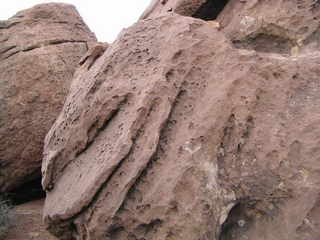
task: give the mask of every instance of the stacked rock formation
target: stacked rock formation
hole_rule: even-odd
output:
[[[96,46],[82,59],[73,79],[68,96],[61,113],[46,136],[42,169],[42,184],[47,193],[44,211],[44,220],[49,230],[60,239],[121,240],[247,240],[255,239],[276,240],[307,240],[320,238],[320,176],[319,153],[320,131],[318,127],[320,120],[319,48],[320,4],[313,0],[298,1],[272,0],[268,1],[160,0],[153,2],[137,23],[122,32],[113,44]]]
[[[87,51],[87,42],[96,41],[95,36],[87,27],[74,7],[69,4],[42,4],[20,12],[8,20],[0,22],[0,157],[0,193],[11,190],[30,180],[41,177],[41,165],[44,137],[60,112],[71,82],[73,74],[80,59]]]

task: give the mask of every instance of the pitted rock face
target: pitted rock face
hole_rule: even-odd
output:
[[[17,187],[23,183],[41,176],[41,164],[44,138],[60,111],[71,82],[74,71],[81,57],[87,50],[87,41],[96,41],[95,36],[84,23],[74,7],[66,4],[55,4],[42,4],[20,12],[8,20],[0,22],[0,128],[0,193]]]
[[[319,83],[318,79],[320,58],[320,51],[304,52],[292,56],[286,52],[272,51],[259,51],[248,42],[248,47],[238,47],[231,41],[227,30],[221,30],[202,20],[171,13],[167,15],[146,19],[123,31],[119,37],[89,69],[85,67],[78,69],[62,112],[46,137],[43,166],[43,186],[47,191],[44,218],[49,230],[61,239],[95,239],[124,240],[128,239],[169,240],[209,240],[257,239],[261,236],[268,240],[305,239],[318,237],[320,181],[318,156],[320,136],[318,127],[320,112]]]
[[[243,49],[251,49],[262,52],[274,52],[282,54],[297,55],[301,52],[308,52],[313,51],[319,47],[318,38],[320,25],[318,20],[320,16],[320,1],[310,0],[301,1],[297,0],[290,1],[282,0],[260,1],[256,0],[245,1],[239,0],[167,0],[167,1],[153,0],[139,19],[154,18],[163,15],[174,13],[184,16],[198,18],[206,21],[210,21],[214,20],[219,23],[219,27],[224,34],[234,43],[235,47]]]

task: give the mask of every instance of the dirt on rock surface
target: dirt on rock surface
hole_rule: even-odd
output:
[[[45,225],[42,222],[42,211],[44,203],[44,200],[38,200],[19,205],[13,208],[13,222],[9,232],[5,235],[4,240],[58,240],[45,229]]]
[[[0,21],[0,193],[14,189],[29,181],[41,177],[41,164],[44,138],[60,111],[66,96],[75,70],[81,57],[85,54],[88,48],[87,43],[96,40],[95,36],[85,24],[75,8],[71,5],[58,3],[36,5],[32,8],[21,11],[6,21]]]

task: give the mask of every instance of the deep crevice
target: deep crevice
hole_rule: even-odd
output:
[[[143,178],[146,177],[148,170],[150,170],[158,159],[159,158],[158,156],[163,150],[161,146],[161,142],[165,133],[169,127],[170,123],[170,119],[172,118],[172,115],[181,97],[185,92],[185,90],[181,89],[180,89],[175,98],[167,118],[163,123],[161,127],[160,128],[159,138],[158,143],[156,149],[152,155],[151,156],[147,164],[130,188],[128,191],[127,195],[124,199],[121,206],[119,207],[118,211],[124,208],[124,206],[127,200],[128,197],[129,199],[131,194],[132,195],[137,187],[142,181],[143,183]],[[183,85],[184,83],[180,84]]]
[[[230,0],[208,0],[198,8],[192,16],[192,17],[197,18],[208,21],[209,20],[215,20],[218,16],[223,10],[226,6]]]
[[[129,94],[123,96],[123,99],[116,104],[115,108],[112,109],[101,123],[99,123],[99,120],[96,120],[87,131],[88,139],[85,145],[77,151],[76,151],[75,155],[73,159],[77,159],[81,154],[88,150],[94,141],[109,125],[117,116],[122,107],[126,104],[128,100]],[[64,165],[59,172],[62,173],[66,168],[68,166],[74,161],[72,160]]]
[[[75,158],[76,158],[88,149],[89,149],[92,144],[97,137],[98,137],[100,133],[104,131],[110,123],[117,115],[123,105],[126,104],[127,100],[127,97],[125,97],[117,106],[115,109],[112,109],[105,119],[102,123],[102,124],[97,120],[91,125],[87,132],[88,138],[87,142],[83,149],[81,149],[76,153]]]
[[[143,122],[133,135],[131,139],[132,140],[132,144],[130,149],[126,156],[120,161],[116,167],[112,172],[108,178],[103,184],[100,189],[94,197],[94,199],[98,199],[100,193],[109,183],[113,176],[117,174],[121,168],[131,155],[135,152],[137,144],[138,139],[144,134],[145,124],[148,123],[148,119],[150,116],[151,112],[155,111],[154,109],[157,105],[157,101],[155,100],[151,105],[146,115],[145,116],[145,120],[141,119],[137,122]],[[132,187],[136,182],[145,168],[143,168],[143,170],[139,173],[137,173],[135,181],[130,185],[132,186],[127,189],[126,194],[123,199],[119,199],[119,201],[123,201],[119,207],[116,211],[115,215],[122,206],[124,203]],[[94,208],[91,214],[90,219],[91,220],[92,215],[95,209]],[[93,203],[97,200],[92,200]]]
[[[248,209],[250,208],[250,204],[249,204],[245,202],[239,202],[231,209],[227,218],[225,221],[222,225],[219,237],[219,240],[233,240],[240,239],[243,234],[248,231],[249,226],[252,224],[252,218],[248,213]]]
[[[21,186],[11,191],[6,194],[6,198],[10,200],[10,201],[13,205],[17,205],[21,204],[35,200],[41,199],[45,197],[45,192],[42,188],[41,183],[41,177],[27,182]]]

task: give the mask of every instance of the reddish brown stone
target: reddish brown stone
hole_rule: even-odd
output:
[[[42,156],[43,142],[45,135],[52,125],[61,110],[66,95],[75,69],[78,65],[78,61],[87,50],[87,41],[96,41],[95,36],[84,23],[74,7],[66,4],[42,4],[20,12],[8,20],[0,22],[0,156],[0,192],[10,190],[29,180],[42,176],[40,171]]]
[[[44,218],[49,230],[61,239],[156,240],[241,240],[245,239],[288,240],[315,239],[319,238],[320,214],[320,175],[319,152],[320,132],[318,126],[320,120],[319,73],[320,55],[317,46],[319,4],[309,1],[230,1],[215,21],[222,23],[219,29],[200,19],[191,18],[203,1],[169,1],[163,5],[173,10],[168,13],[156,7],[155,12],[120,34],[118,39],[93,64],[89,70],[84,66],[77,70],[70,92],[61,114],[46,137],[43,166],[43,186],[47,191]],[[178,9],[189,9],[184,14]]]

